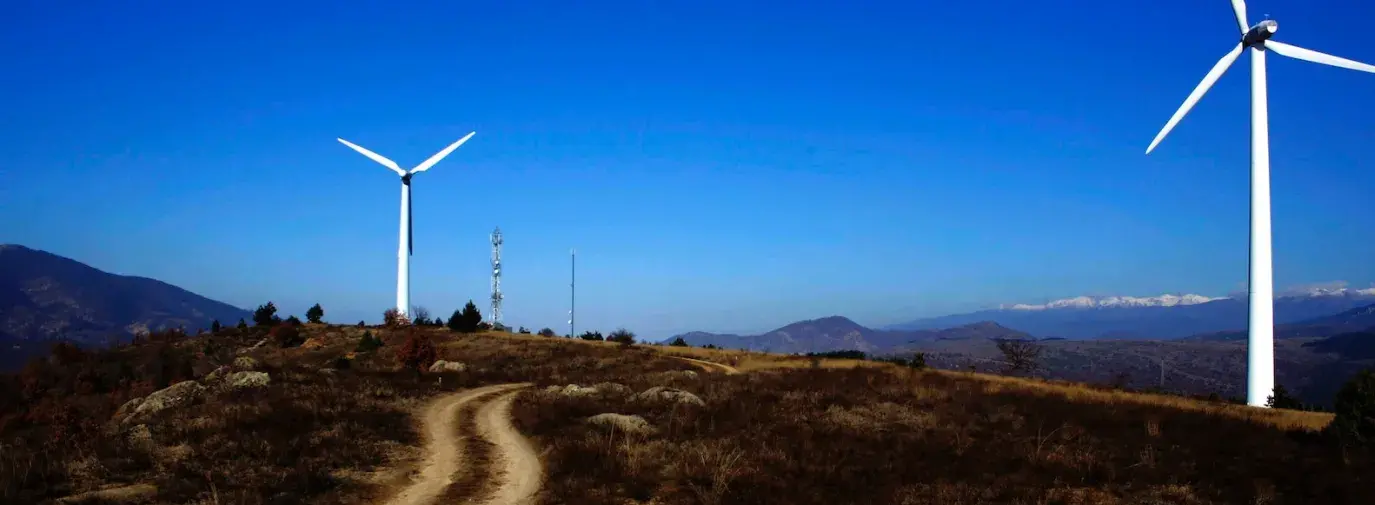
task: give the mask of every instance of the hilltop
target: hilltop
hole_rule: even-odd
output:
[[[894,352],[914,342],[985,340],[999,338],[1033,338],[1026,333],[986,321],[976,322],[952,328],[902,331],[870,329],[842,316],[830,316],[821,318],[796,322],[762,334],[747,336],[693,332],[677,335],[664,340],[666,344],[680,338],[693,347],[711,345],[717,347],[789,354],[854,350],[875,354]]]
[[[1324,431],[1331,414],[1271,410],[1048,381],[901,367],[886,363],[680,347],[620,344],[491,332],[463,334],[433,327],[362,327],[306,324],[300,327],[229,329],[200,337],[164,332],[109,350],[61,349],[48,359],[31,363],[20,376],[0,376],[0,501],[30,503],[104,489],[159,503],[361,503],[420,496],[449,502],[532,493],[537,503],[1067,503],[1369,503],[1375,491],[1359,483],[1375,469],[1370,450],[1341,444]],[[534,480],[510,477],[531,467],[506,465],[520,454],[537,454]],[[430,348],[438,362],[418,374],[402,364]],[[451,412],[454,432],[435,431],[426,412]],[[436,452],[435,440],[459,445],[457,452]],[[364,334],[381,338],[381,347],[364,343]]]

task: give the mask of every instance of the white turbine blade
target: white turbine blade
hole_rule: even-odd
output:
[[[1226,71],[1239,56],[1243,49],[1243,45],[1238,44],[1235,48],[1220,59],[1188,97],[1155,138],[1146,151],[1148,155],[1190,110]]]
[[[410,173],[417,173],[427,170],[444,158],[465,142],[475,134],[475,132],[471,132],[465,136],[434,155],[422,163],[411,170]]]
[[[405,172],[393,161],[375,153],[367,149],[349,142],[341,138],[337,138],[338,141],[371,159],[385,166],[400,175],[404,176]]]
[[[1297,59],[1371,73],[1375,73],[1375,66],[1322,53],[1275,41],[1270,40],[1265,42],[1265,47],[1281,55]]]
[[[1249,30],[1249,27],[1247,23],[1247,19],[1246,6],[1243,0],[1231,0],[1232,6],[1238,22],[1242,34],[1246,34]]]

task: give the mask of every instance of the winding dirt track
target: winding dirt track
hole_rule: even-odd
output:
[[[487,386],[459,392],[439,398],[426,407],[423,421],[426,440],[426,458],[421,467],[418,478],[404,489],[383,503],[390,505],[430,505],[454,482],[455,475],[461,471],[465,464],[458,424],[459,412],[469,404],[475,402],[488,402],[478,412],[479,434],[496,446],[497,458],[503,465],[494,495],[481,503],[493,505],[513,505],[530,503],[532,497],[538,490],[542,474],[538,458],[529,442],[516,431],[510,420],[510,405],[515,396],[528,383]]]
[[[728,375],[732,375],[740,373],[739,370],[731,366],[719,363],[697,359],[678,356],[674,356],[675,358],[690,362],[709,372],[721,372]]]

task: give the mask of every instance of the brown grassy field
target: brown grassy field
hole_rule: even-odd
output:
[[[1362,478],[1374,470],[1369,452],[1344,452],[1315,431],[1331,419],[1323,414],[1265,410],[1049,382],[956,372],[914,371],[881,363],[662,346],[646,346],[492,333],[461,336],[441,329],[423,329],[436,343],[438,358],[468,364],[464,373],[420,374],[400,369],[395,354],[404,334],[373,328],[387,343],[376,351],[355,353],[361,327],[306,325],[306,346],[279,350],[273,343],[247,352],[271,378],[269,386],[216,394],[146,420],[146,436],[120,426],[114,411],[126,400],[186,379],[199,379],[263,338],[259,331],[226,330],[212,336],[177,338],[93,353],[67,353],[0,378],[0,503],[36,503],[105,487],[151,484],[153,503],[370,503],[400,485],[420,454],[415,411],[434,396],[480,385],[531,381],[538,387],[515,404],[516,425],[544,451],[547,476],[542,503],[964,503],[1375,503]],[[544,386],[617,382],[636,390],[668,385],[700,395],[705,407],[644,404],[612,396],[570,397],[542,392]],[[658,430],[654,435],[629,436],[584,423],[587,416],[608,412],[641,415]],[[673,356],[686,356],[734,366],[744,374],[713,374]],[[483,486],[480,471],[453,485],[446,495],[455,499]],[[487,457],[482,446],[473,446],[475,459]],[[697,375],[659,373],[695,369]]]

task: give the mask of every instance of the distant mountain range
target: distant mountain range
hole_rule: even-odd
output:
[[[1038,305],[1018,304],[970,313],[927,318],[891,326],[886,330],[917,330],[953,327],[983,321],[989,321],[1030,333],[1038,337],[1059,337],[1069,339],[1172,339],[1245,328],[1248,320],[1248,302],[1244,296],[1215,298],[1189,294],[1152,297],[1076,297]],[[1319,289],[1275,298],[1275,320],[1277,324],[1297,323],[1375,303],[1375,288],[1369,289]]]
[[[890,352],[916,342],[963,340],[985,340],[997,338],[1023,339],[1032,337],[1028,334],[989,322],[979,322],[938,330],[880,330],[870,329],[840,315],[793,323],[763,334],[747,336],[693,332],[672,336],[664,342],[671,342],[679,338],[694,346],[714,345],[718,347],[784,353],[822,352],[844,350],[857,350],[873,354]]]
[[[110,338],[127,338],[138,332],[164,328],[184,327],[189,331],[206,328],[216,319],[225,324],[235,324],[240,318],[251,319],[250,312],[153,279],[112,274],[71,259],[18,245],[0,245],[0,354],[9,362],[16,357],[45,351],[50,340],[65,339],[88,344],[102,344]]]

